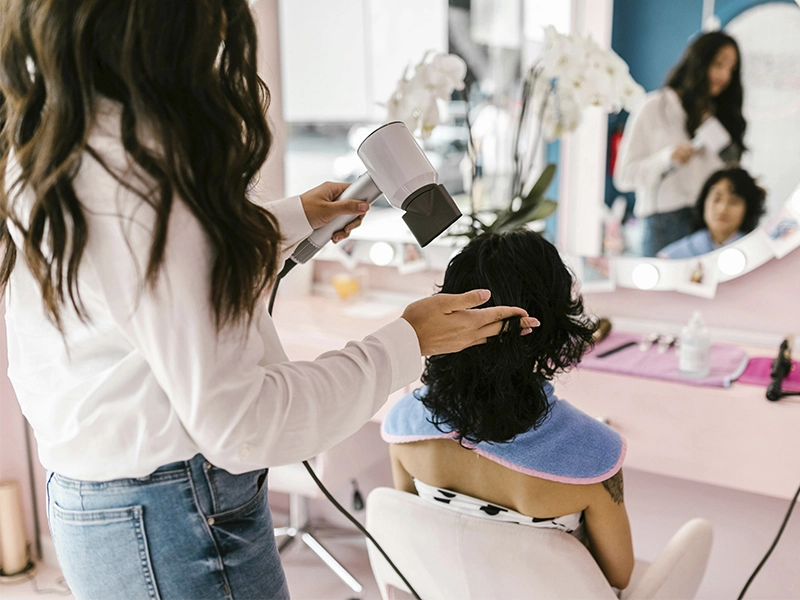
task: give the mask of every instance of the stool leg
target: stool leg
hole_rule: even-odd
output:
[[[352,589],[355,593],[361,595],[363,588],[360,583],[309,533],[303,533],[301,537],[302,541],[313,550],[342,581]]]

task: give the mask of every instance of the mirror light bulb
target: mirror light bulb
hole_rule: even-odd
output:
[[[659,280],[659,273],[657,268],[653,265],[649,263],[642,263],[635,267],[632,272],[632,279],[635,286],[640,289],[645,290],[653,289],[657,284]]]
[[[369,257],[372,263],[379,266],[385,266],[391,263],[395,255],[395,250],[393,246],[385,242],[376,242],[371,247],[369,251]]]
[[[744,253],[739,248],[728,248],[721,252],[718,258],[718,267],[723,274],[730,276],[738,275],[744,271],[747,261]]]

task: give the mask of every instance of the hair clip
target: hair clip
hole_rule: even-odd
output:
[[[671,347],[675,346],[677,342],[678,337],[671,335],[665,335],[659,336],[658,343],[658,354],[665,354],[669,349]]]
[[[639,350],[643,352],[649,350],[652,345],[659,339],[659,334],[655,333],[651,333],[644,336],[639,344]]]

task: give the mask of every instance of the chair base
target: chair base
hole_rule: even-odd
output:
[[[281,554],[296,541],[301,541],[308,547],[351,589],[360,597],[363,591],[363,587],[347,569],[336,560],[333,556],[312,534],[312,529],[309,524],[307,516],[307,509],[304,498],[298,496],[290,495],[290,503],[289,526],[274,528],[275,537],[286,537],[278,545],[278,550]]]

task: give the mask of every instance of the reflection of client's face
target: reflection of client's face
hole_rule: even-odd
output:
[[[738,57],[735,47],[728,45],[719,49],[712,62],[708,70],[709,92],[712,97],[716,97],[724,91],[730,83],[733,73],[738,61]]]
[[[734,193],[733,187],[730,181],[726,179],[722,179],[712,186],[704,204],[704,220],[714,242],[720,244],[726,241],[740,229],[746,214],[746,203],[744,199]]]

